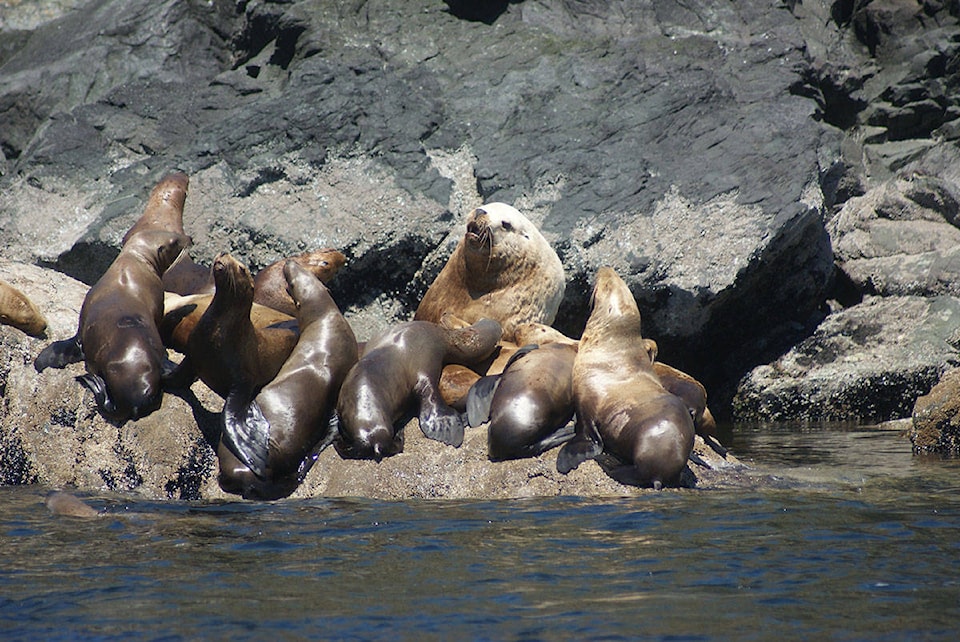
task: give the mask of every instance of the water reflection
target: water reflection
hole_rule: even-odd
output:
[[[617,500],[564,497],[489,502],[435,501],[384,502],[355,499],[292,500],[273,503],[148,502],[114,495],[88,499],[105,514],[93,521],[59,517],[43,509],[44,488],[0,488],[0,628],[6,637],[189,638],[204,637],[387,638],[617,638],[656,637],[745,639],[810,638],[900,639],[914,637],[953,639],[960,614],[960,466],[957,461],[918,460],[910,455],[909,444],[895,433],[862,429],[777,429],[746,428],[729,441],[735,454],[752,464],[761,484],[712,491],[674,490]]]

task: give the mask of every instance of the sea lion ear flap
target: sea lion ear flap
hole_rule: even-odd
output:
[[[231,391],[226,400],[221,417],[221,438],[229,450],[245,465],[260,478],[265,477],[268,464],[269,450],[269,422],[264,416],[255,399],[246,401],[250,397],[245,393]]]
[[[98,406],[105,414],[110,415],[116,413],[116,407],[108,392],[104,379],[98,375],[89,373],[75,377],[78,382],[92,392]]]

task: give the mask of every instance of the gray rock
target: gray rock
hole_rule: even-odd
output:
[[[862,304],[829,315],[813,334],[771,364],[758,367],[741,381],[734,403],[735,416],[741,421],[767,421],[792,420],[817,421],[860,419],[866,421],[882,421],[886,418],[910,416],[917,397],[928,392],[944,372],[958,364],[957,350],[960,345],[960,298],[942,297],[867,297]]]

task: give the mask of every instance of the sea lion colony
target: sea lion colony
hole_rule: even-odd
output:
[[[49,344],[35,357],[36,370],[83,361],[87,372],[76,379],[93,392],[100,412],[117,426],[159,409],[161,394],[186,388],[198,378],[224,399],[218,435],[205,435],[218,455],[220,488],[247,498],[276,499],[293,493],[323,449],[332,443],[343,458],[382,458],[403,451],[403,425],[414,416],[426,436],[458,448],[466,426],[487,426],[490,461],[531,457],[561,445],[557,468],[562,474],[593,458],[618,479],[641,486],[676,485],[691,452],[694,430],[721,453],[703,386],[691,376],[656,361],[656,343],[640,335],[640,312],[626,284],[609,268],[600,268],[592,295],[590,317],[581,340],[566,337],[552,327],[565,287],[563,268],[554,250],[531,222],[513,207],[498,202],[481,206],[468,216],[466,233],[421,302],[413,320],[394,326],[360,346],[325,285],[345,262],[341,252],[327,248],[284,259],[255,276],[229,253],[215,256],[209,269],[192,261],[182,220],[189,180],[181,171],[165,176],[152,191],[142,216],[125,235],[120,255],[84,298],[76,336]],[[23,294],[2,290],[0,322],[31,306]],[[23,331],[42,332],[40,311],[33,308],[31,322],[17,321]],[[167,350],[183,356],[174,364]]]

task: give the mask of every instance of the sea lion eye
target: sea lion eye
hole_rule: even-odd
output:
[[[503,221],[501,224],[503,229],[507,231],[512,231],[513,227],[511,223],[507,221]]]

